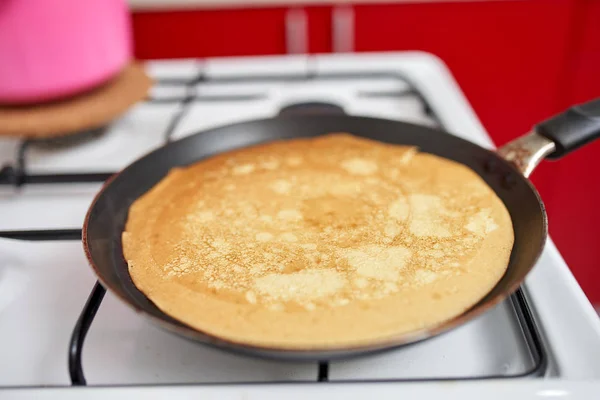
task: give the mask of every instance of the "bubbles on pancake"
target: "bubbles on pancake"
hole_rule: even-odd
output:
[[[192,266],[192,261],[186,255],[182,255],[177,257],[166,264],[163,269],[167,272],[168,276],[182,275],[191,272]]]
[[[276,159],[268,159],[270,160],[265,160],[260,163],[260,167],[267,170],[273,170],[277,169],[280,165],[280,162]]]
[[[353,282],[355,287],[359,288],[360,289],[366,288],[369,284],[369,282],[367,279],[358,277],[360,278],[355,278]]]
[[[434,272],[428,270],[422,269],[415,271],[415,273],[414,280],[419,283],[421,284],[425,284],[430,283],[436,280],[438,275]]]
[[[479,236],[482,236],[491,232],[498,228],[498,226],[490,215],[490,210],[486,209],[481,211],[474,215],[470,217],[468,223],[465,228],[469,231],[474,233]]]
[[[342,168],[352,174],[359,175],[370,175],[374,173],[379,169],[377,163],[371,160],[360,158],[353,158],[343,161],[341,164]]]
[[[302,219],[302,215],[298,210],[294,209],[286,209],[279,211],[277,214],[278,219],[288,221],[297,221],[301,219]]]
[[[395,220],[402,221],[406,220],[409,216],[410,210],[410,206],[404,197],[402,197],[393,201],[388,207],[388,216]]]
[[[448,237],[452,236],[451,228],[453,224],[451,220],[455,217],[459,217],[460,213],[451,211],[447,209],[443,199],[437,196],[418,194],[412,194],[409,198],[411,213],[410,231],[414,235],[420,237],[426,236],[437,237]]]
[[[247,291],[245,295],[246,300],[251,304],[255,304],[257,303],[257,299],[256,294],[252,291]]]
[[[385,235],[384,242],[387,243],[393,241],[396,236],[400,234],[401,230],[401,225],[396,222],[397,221],[391,221],[391,220],[386,223],[384,230]]]
[[[302,157],[294,156],[290,156],[285,159],[286,164],[293,167],[300,166],[303,162],[303,161]]]
[[[405,266],[411,254],[407,248],[398,246],[396,247],[386,247],[374,245],[370,245],[354,249],[342,251],[346,258],[348,263],[360,276],[387,281],[394,281],[398,279],[401,271]]]
[[[406,166],[406,165],[410,164],[410,163],[418,152],[418,149],[415,147],[411,147],[406,150],[399,158],[398,156],[398,162],[402,165]]]
[[[202,211],[197,214],[197,218],[199,222],[207,222],[211,221],[215,219],[215,216],[213,212],[211,211]]]
[[[337,293],[345,284],[345,280],[343,275],[335,270],[328,269],[326,270],[303,270],[290,274],[269,274],[254,280],[254,286],[257,292],[267,296],[276,300],[285,301],[296,301],[305,303],[325,297]]]
[[[215,238],[210,242],[210,246],[218,253],[222,254],[223,255],[227,254],[231,251],[233,246],[224,239],[220,238]]]
[[[292,187],[292,183],[287,180],[281,179],[279,179],[274,181],[270,184],[270,188],[277,193],[282,194],[286,194],[290,193]]]
[[[247,175],[254,171],[255,169],[255,165],[253,164],[244,164],[240,165],[237,165],[232,168],[232,173],[235,175]]]
[[[257,233],[255,237],[256,240],[262,242],[266,242],[271,240],[274,238],[273,234],[272,234],[268,232],[259,232],[261,233]]]
[[[281,240],[288,242],[296,242],[298,241],[298,237],[292,233],[288,232],[286,232],[280,235]]]

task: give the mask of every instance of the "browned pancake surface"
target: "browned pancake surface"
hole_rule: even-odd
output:
[[[196,329],[235,342],[279,348],[313,349],[361,345],[390,339],[399,334],[434,326],[463,313],[492,289],[505,272],[513,242],[513,232],[509,214],[494,192],[470,168],[408,147],[388,145],[344,134],[332,134],[321,137],[277,142],[219,155],[185,168],[176,169],[132,205],[123,238],[124,252],[134,284],[166,313]]]

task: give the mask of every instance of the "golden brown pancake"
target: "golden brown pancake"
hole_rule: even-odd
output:
[[[391,339],[401,334],[435,326],[464,312],[488,293],[505,273],[513,243],[512,223],[504,204],[477,174],[465,166],[409,147],[385,144],[344,134],[332,134],[316,138],[280,141],[222,154],[184,168],[175,169],[131,206],[123,238],[123,248],[133,282],[162,311],[193,328],[233,342],[283,349],[318,349],[358,346]]]

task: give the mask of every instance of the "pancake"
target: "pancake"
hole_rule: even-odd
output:
[[[329,349],[365,345],[435,326],[464,312],[488,293],[505,274],[514,238],[510,216],[501,200],[476,173],[461,164],[408,147],[381,143],[345,134],[329,134],[320,137],[273,142],[222,154],[173,171],[131,205],[123,237],[123,249],[133,283],[162,311],[192,328],[237,343],[281,349]]]

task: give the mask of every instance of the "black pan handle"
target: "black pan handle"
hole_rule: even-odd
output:
[[[535,127],[536,132],[540,135],[554,142],[555,146],[555,150],[545,157],[552,159],[557,159],[600,137],[600,98],[588,102],[577,105],[570,108],[564,112],[542,122]]]

